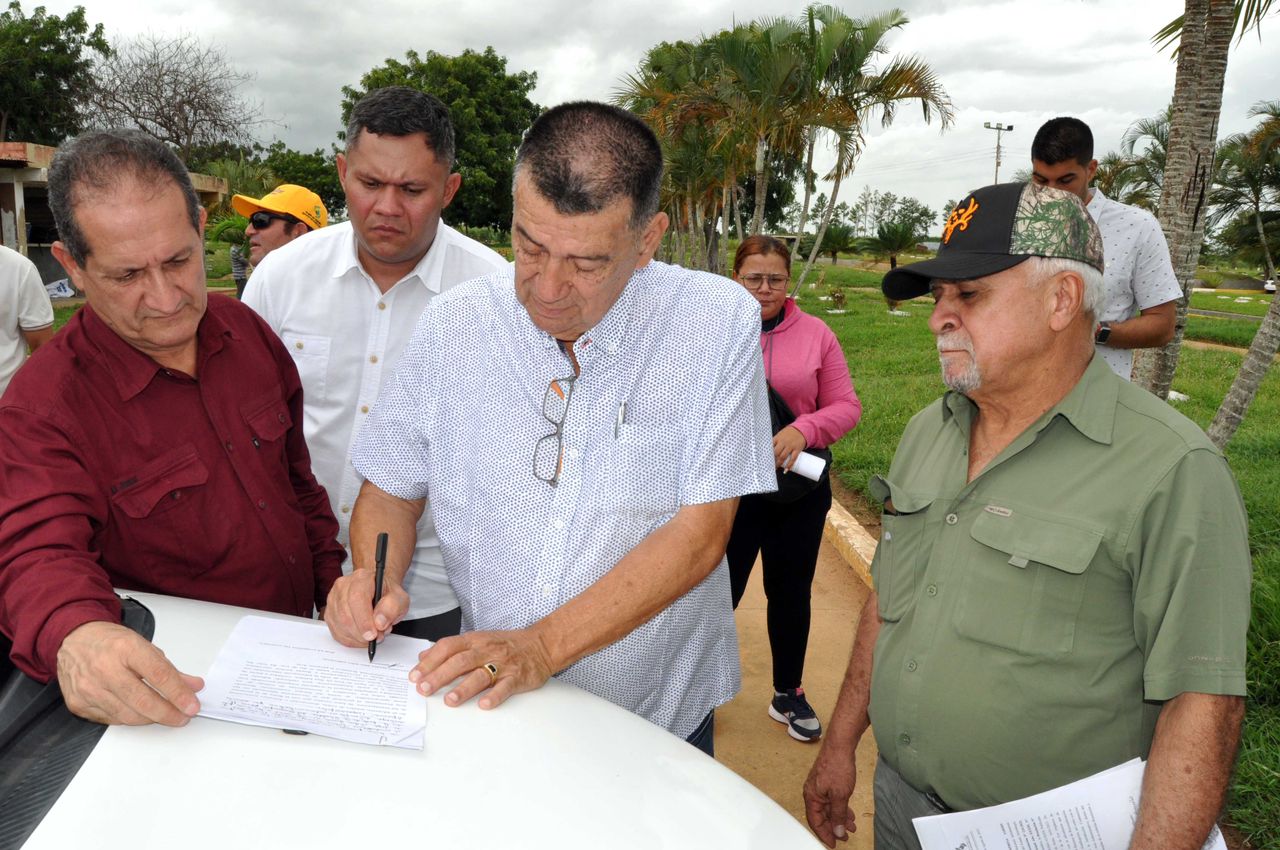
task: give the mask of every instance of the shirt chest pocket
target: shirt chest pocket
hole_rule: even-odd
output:
[[[194,551],[205,537],[204,516],[208,505],[205,486],[209,479],[209,471],[193,445],[187,444],[166,453],[146,464],[134,474],[114,484],[110,501],[128,519],[124,522],[136,553],[143,562],[162,564],[190,575],[198,575],[213,565]]]
[[[592,471],[597,475],[599,504],[612,513],[657,519],[668,517],[679,509],[681,470],[675,432],[659,428],[643,428],[632,426],[626,429],[598,455],[600,467]]]
[[[281,336],[283,342],[292,356],[300,376],[305,395],[308,399],[318,401],[327,399],[327,377],[331,340],[327,337],[292,333],[286,331]]]
[[[881,519],[882,532],[871,568],[877,597],[879,615],[885,621],[898,622],[914,604],[920,578],[925,571],[932,551],[932,541],[926,531],[926,517],[933,500],[930,496],[911,493],[879,476],[874,476],[869,488],[873,496],[886,507]]]
[[[981,512],[970,529],[972,557],[963,559],[960,597],[955,610],[955,627],[962,636],[1031,656],[1059,657],[1072,653],[1081,604],[1089,577],[1088,568],[1102,541],[1102,530],[1070,517],[1051,518],[1028,515],[1015,508]]]

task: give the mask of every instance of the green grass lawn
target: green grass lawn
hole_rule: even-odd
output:
[[[1271,294],[1236,290],[1222,291],[1213,292],[1193,292],[1191,298],[1191,308],[1233,313],[1258,317],[1264,316],[1268,310],[1273,298]]]
[[[1249,837],[1258,850],[1280,850],[1280,682],[1280,462],[1280,369],[1272,369],[1226,454],[1239,483],[1250,516],[1250,540],[1254,566],[1253,613],[1249,635],[1249,710],[1227,819]],[[890,317],[880,296],[874,292],[850,291],[843,316],[826,314],[830,302],[818,301],[818,293],[801,292],[803,309],[824,318],[839,338],[864,409],[863,420],[855,430],[834,447],[834,470],[847,487],[862,494],[870,474],[886,472],[899,438],[909,418],[943,392],[936,354],[926,323],[931,305],[925,298],[903,304],[910,317]],[[1191,397],[1178,408],[1202,427],[1208,426],[1242,359],[1234,352],[1183,349],[1173,388]],[[1220,320],[1235,326],[1245,322]]]
[[[1188,315],[1184,333],[1186,338],[1241,348],[1248,348],[1261,324],[1252,320]]]

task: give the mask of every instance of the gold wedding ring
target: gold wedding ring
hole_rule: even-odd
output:
[[[494,685],[498,679],[498,667],[494,664],[490,662],[483,665],[482,668],[490,675],[490,688]]]

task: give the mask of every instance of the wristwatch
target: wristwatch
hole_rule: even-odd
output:
[[[1111,334],[1111,325],[1108,321],[1103,321],[1098,323],[1095,333],[1095,342],[1098,344],[1106,344]]]

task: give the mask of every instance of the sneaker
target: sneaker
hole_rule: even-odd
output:
[[[816,741],[821,735],[821,726],[813,710],[807,701],[802,687],[775,693],[768,710],[769,716],[779,722],[787,725],[790,736],[804,742]]]

